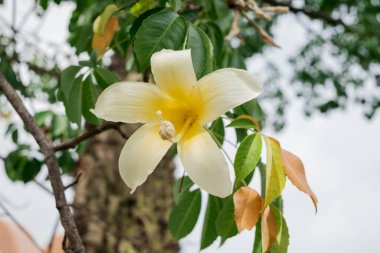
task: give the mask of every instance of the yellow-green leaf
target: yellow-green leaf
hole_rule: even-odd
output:
[[[104,10],[96,19],[93,24],[93,30],[94,34],[101,36],[103,36],[107,24],[109,20],[113,14],[115,12],[119,9],[118,8],[115,4],[109,4]]]
[[[118,17],[116,16],[112,16],[107,20],[103,33],[101,34],[94,33],[93,39],[92,42],[92,47],[97,53],[99,57],[103,56],[107,48],[111,43],[114,36],[119,27],[118,22]]]
[[[262,145],[261,135],[259,133],[253,134],[248,136],[244,138],[239,147],[235,156],[234,165],[235,172],[236,178],[236,183],[248,176],[256,167],[261,155]]]
[[[284,169],[282,164],[281,155],[281,149],[280,145],[278,141],[272,138],[263,135],[266,144],[267,154],[266,168],[265,197],[265,201],[264,208],[280,196],[285,186],[286,179]]]

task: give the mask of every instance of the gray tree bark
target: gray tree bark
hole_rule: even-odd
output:
[[[173,204],[172,187],[174,182],[173,171],[175,167],[171,157],[167,155],[158,166],[154,173],[148,177],[148,180],[131,195],[130,190],[121,179],[118,169],[118,158],[125,141],[118,132],[111,130],[95,137],[91,142],[86,153],[80,158],[77,169],[84,172],[75,188],[74,217],[88,253],[162,253],[174,253],[179,251],[178,243],[171,236],[167,225],[169,213]],[[137,127],[136,125],[129,125],[122,129],[129,137]],[[141,154],[141,159],[144,159],[144,154]]]

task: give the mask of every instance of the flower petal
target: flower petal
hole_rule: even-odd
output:
[[[127,141],[121,152],[119,159],[119,170],[122,178],[126,184],[130,187],[132,192],[139,186],[146,181],[147,177],[151,174],[173,143],[162,140],[159,134],[159,123],[148,123],[139,128]]]
[[[262,86],[258,78],[254,75],[244,70],[228,68],[218,70],[207,75],[198,81],[198,84],[204,105],[204,109],[200,116],[200,121],[202,125],[204,125],[214,120],[226,112],[237,106],[255,98],[262,92]]]
[[[109,121],[124,122],[129,123],[157,121],[156,111],[159,110],[159,104],[165,100],[165,96],[158,88],[158,87],[152,84],[135,82],[121,82],[110,86],[101,93],[92,112],[98,117]]]
[[[175,98],[182,98],[190,92],[192,87],[196,84],[196,77],[193,66],[192,61],[191,54],[191,50],[189,49],[187,50],[176,51],[168,50],[163,50],[159,52],[153,54],[151,58],[151,66],[154,79],[157,85],[168,94]]]
[[[232,183],[230,179],[228,165],[222,153],[208,132],[201,126],[197,124],[192,127],[181,140],[178,144],[178,153],[183,166],[191,179],[204,190],[213,195],[220,197],[226,197],[232,192]]]

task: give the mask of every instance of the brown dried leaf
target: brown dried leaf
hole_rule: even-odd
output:
[[[311,198],[315,207],[315,208],[317,212],[317,203],[318,201],[316,196],[311,189],[308,183],[306,178],[304,166],[301,160],[295,155],[283,149],[281,151],[281,157],[284,169],[287,176],[294,185],[301,191],[309,195]]]
[[[237,191],[236,191],[233,197],[234,204],[235,208],[235,222],[237,226],[239,233],[245,229],[251,230],[255,226],[259,219],[263,204],[263,200],[262,199],[257,191],[246,186],[241,188]]]
[[[93,38],[92,43],[92,47],[97,53],[99,57],[103,56],[107,48],[110,44],[111,43],[114,36],[119,27],[118,24],[118,17],[116,16],[112,16],[107,22],[104,29],[103,34],[96,34],[95,32]]]
[[[262,240],[262,251],[263,253],[268,252],[273,243],[276,239],[277,234],[276,223],[275,218],[271,211],[269,206],[267,206],[263,213],[262,218],[261,224]]]

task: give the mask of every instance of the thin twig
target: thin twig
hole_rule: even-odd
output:
[[[185,171],[184,171],[181,179],[178,193],[181,193],[183,185],[183,183],[185,176]]]
[[[88,140],[90,138],[103,132],[108,130],[113,129],[117,130],[122,136],[124,138],[128,138],[123,134],[119,128],[121,124],[122,123],[108,123],[98,128],[93,129],[86,132],[68,141],[54,146],[53,149],[54,152],[65,150],[72,148],[74,148],[79,144],[84,141]]]
[[[243,10],[239,11],[241,12],[242,16],[244,16],[249,23],[254,27],[259,34],[261,38],[262,38],[264,42],[274,47],[280,48],[281,47],[274,42],[272,37],[268,34],[266,32],[261,26],[261,25],[254,20],[248,17],[248,16]]]
[[[35,179],[32,181],[42,189],[48,193],[52,195],[53,195],[53,192],[40,182]]]
[[[80,171],[78,175],[77,175],[75,180],[71,183],[64,187],[64,190],[66,190],[71,187],[75,185],[79,182],[80,178],[81,177],[83,173],[81,172]]]
[[[13,1],[12,10],[12,15],[11,28],[14,33],[16,33],[16,19],[17,5],[17,1],[15,0]]]
[[[44,252],[45,252],[38,244],[35,240],[29,233],[21,224],[15,217],[2,202],[0,199],[0,208],[3,209],[5,215],[10,218],[10,219],[25,235],[36,247],[39,251]]]
[[[6,80],[1,74],[0,76],[0,89],[23,121],[26,128],[32,135],[38,144],[45,158],[45,162],[48,168],[49,176],[53,191],[56,203],[56,206],[60,214],[60,219],[69,240],[69,248],[66,249],[67,252],[78,253],[84,253],[85,249],[76,226],[73,216],[67,202],[61,177],[60,170],[57,159],[54,153],[52,141],[50,140],[38,126],[36,122],[24,105],[20,97],[11,85]]]
[[[262,0],[262,1],[271,5],[282,6],[288,6],[290,11],[296,14],[298,13],[302,13],[309,17],[313,19],[317,19],[322,20],[329,24],[334,26],[339,25],[341,25],[346,28],[350,28],[349,27],[342,19],[337,19],[333,18],[329,15],[326,13],[318,11],[315,11],[309,8],[303,7],[305,8],[300,8],[294,7],[282,1],[272,0]]]

